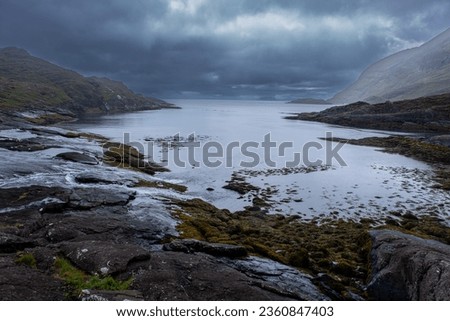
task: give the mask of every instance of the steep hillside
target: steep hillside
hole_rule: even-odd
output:
[[[409,99],[446,93],[450,93],[450,29],[447,30],[419,47],[402,51],[381,60],[370,66],[364,71],[356,82],[346,89],[336,95],[328,101],[335,104],[341,104],[359,101],[365,101],[371,103],[383,102],[387,100],[395,101],[405,99]]]
[[[41,59],[32,56],[23,49],[13,48],[0,49],[0,112],[43,112],[72,113],[76,115],[88,113],[117,112],[173,107],[172,105],[157,99],[144,97],[134,93],[121,83],[104,78],[85,77],[75,72],[60,67]]]

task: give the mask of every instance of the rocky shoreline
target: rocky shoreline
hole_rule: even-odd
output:
[[[261,203],[237,213],[216,208],[204,201],[187,197],[184,186],[160,180],[153,174],[165,169],[145,161],[139,153],[128,146],[109,141],[103,137],[3,118],[0,128],[0,157],[2,161],[0,188],[0,299],[5,300],[286,300],[381,300],[394,299],[449,300],[450,229],[435,217],[417,217],[412,214],[399,214],[398,219],[380,224],[369,220],[347,221],[328,218],[306,223],[298,216],[266,215]]]
[[[429,133],[432,135],[444,135],[450,133],[450,94],[443,94],[434,96],[417,98],[417,99],[397,101],[393,102],[387,101],[383,103],[371,104],[364,102],[358,102],[347,105],[331,107],[320,112],[302,113],[286,117],[287,119],[313,121],[321,122],[338,125],[370,129],[383,130],[419,133],[417,132]],[[446,140],[449,144],[448,136]]]

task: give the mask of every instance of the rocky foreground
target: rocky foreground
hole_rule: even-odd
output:
[[[325,219],[320,222],[305,222],[297,216],[267,215],[255,208],[235,213],[219,209],[201,200],[188,197],[183,186],[159,180],[154,174],[166,169],[147,162],[136,150],[95,135],[74,132],[4,118],[0,126],[0,201],[0,299],[5,300],[295,300],[417,300],[450,300],[450,229],[435,217],[417,217],[409,213],[376,228],[371,220],[351,221]]]

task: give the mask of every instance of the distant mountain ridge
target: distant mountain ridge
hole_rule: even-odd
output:
[[[349,87],[335,95],[335,96],[328,101],[335,104],[342,104],[360,101],[365,101],[371,103],[377,103],[389,100],[394,101],[409,99],[446,93],[450,93],[450,28],[429,41],[418,47],[401,51],[385,58],[368,67],[361,75],[358,80]]]
[[[33,57],[23,49],[9,47],[0,50],[0,112],[41,111],[63,113],[71,113],[78,115],[89,113],[122,112],[173,107],[173,105],[158,99],[146,97],[134,93],[122,83],[104,78],[90,77],[85,77],[73,71],[65,69],[39,58]]]

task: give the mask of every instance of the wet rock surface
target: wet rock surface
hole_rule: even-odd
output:
[[[181,240],[175,240],[170,243],[164,245],[163,249],[167,251],[172,251],[188,253],[199,252],[206,253],[214,256],[233,257],[244,257],[248,255],[247,251],[245,247],[233,245],[216,243],[211,243],[200,241],[193,239],[183,239]]]
[[[270,300],[291,300],[295,298],[274,292],[270,287],[264,288],[262,280],[254,279],[206,254],[199,253],[195,254],[190,254],[175,252],[160,252],[152,254],[149,270],[137,273],[133,288],[141,292],[146,300]]]
[[[370,232],[372,239],[371,261],[372,275],[367,289],[371,298],[377,300],[450,300],[450,245],[431,240],[425,240],[411,235],[407,235],[396,231],[384,230],[375,230]]]
[[[14,151],[26,151],[30,152],[48,149],[49,148],[51,148],[51,146],[43,144],[43,142],[31,138],[29,139],[23,139],[23,140],[3,138],[0,137],[0,148],[2,148]]]
[[[277,293],[281,295],[294,298],[300,300],[311,300],[316,301],[329,300],[329,298],[320,291],[312,282],[312,277],[293,268],[268,259],[256,257],[250,257],[244,260],[229,260],[224,262],[248,276],[256,280],[260,280],[259,286],[264,289]]]
[[[61,153],[55,156],[58,158],[65,159],[63,160],[69,161],[76,162],[89,165],[96,165],[98,164],[98,160],[93,157],[77,152],[68,152],[64,153]]]

